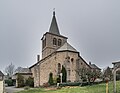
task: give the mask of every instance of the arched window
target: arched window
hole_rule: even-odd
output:
[[[75,61],[74,60],[74,58],[71,58],[71,62]]]
[[[61,72],[61,65],[62,64],[58,63],[58,74],[62,73]]]
[[[62,40],[60,39],[58,39],[58,46],[61,46]]]
[[[53,45],[57,45],[57,39],[55,38],[53,38]]]

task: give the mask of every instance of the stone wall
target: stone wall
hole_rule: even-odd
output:
[[[23,74],[20,74],[24,77],[24,81],[30,77],[32,77],[32,75],[30,74],[26,74],[26,76],[23,72]],[[18,76],[17,75],[19,74],[15,75],[16,79],[15,77],[16,81],[16,87],[18,87],[18,83],[17,78]]]
[[[3,93],[4,88],[4,84],[3,81],[0,81],[0,93]]]
[[[37,64],[31,68],[31,72],[33,73],[34,81],[34,85],[35,87],[39,87],[40,85],[42,86],[43,84],[48,82],[49,78],[49,75],[52,71],[53,75],[53,78],[56,78],[58,74],[58,63],[62,64],[61,65],[61,69],[62,69],[62,65],[66,68],[67,72],[67,81],[76,82],[74,81],[79,81],[80,79],[77,73],[76,72],[77,67],[82,68],[80,67],[90,68],[88,64],[84,61],[82,57],[79,56],[79,53],[75,52],[71,52],[63,51],[64,52],[59,52],[51,54],[50,56],[46,58],[41,60],[40,63]],[[79,65],[76,63],[79,62]]]
[[[67,80],[73,82],[78,80],[80,78],[76,76],[77,72],[76,74],[76,60],[79,59],[80,59],[80,63],[81,63],[83,64],[79,66],[84,66],[88,68],[89,68],[87,64],[86,66],[86,63],[81,59],[80,58],[78,54],[79,53],[71,52],[59,52],[55,54],[50,56],[49,58],[43,61],[40,65],[40,85],[44,85],[43,84],[48,82],[49,78],[49,75],[52,71],[53,75],[53,78],[56,78],[57,77],[58,69],[58,63],[62,64],[61,65],[61,69],[62,69],[62,65],[64,65],[67,71]],[[69,59],[65,59],[68,57],[69,57]]]

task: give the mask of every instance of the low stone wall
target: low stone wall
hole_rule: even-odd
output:
[[[4,90],[3,84],[4,86],[3,81],[0,81],[0,93],[3,93],[3,88]]]

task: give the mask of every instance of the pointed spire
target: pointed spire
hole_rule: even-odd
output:
[[[53,16],[55,16],[55,11],[53,11]]]
[[[52,21],[50,27],[49,32],[55,34],[60,35],[59,30],[56,19],[55,14],[55,8],[53,11],[53,16]]]
[[[55,7],[53,10],[53,16],[55,16]]]

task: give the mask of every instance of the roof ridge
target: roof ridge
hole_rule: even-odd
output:
[[[63,51],[67,50],[71,51],[78,52],[76,49],[67,42],[65,42],[61,47],[56,50],[57,51]]]
[[[0,76],[4,76],[5,75],[1,72],[3,71],[0,71]]]

